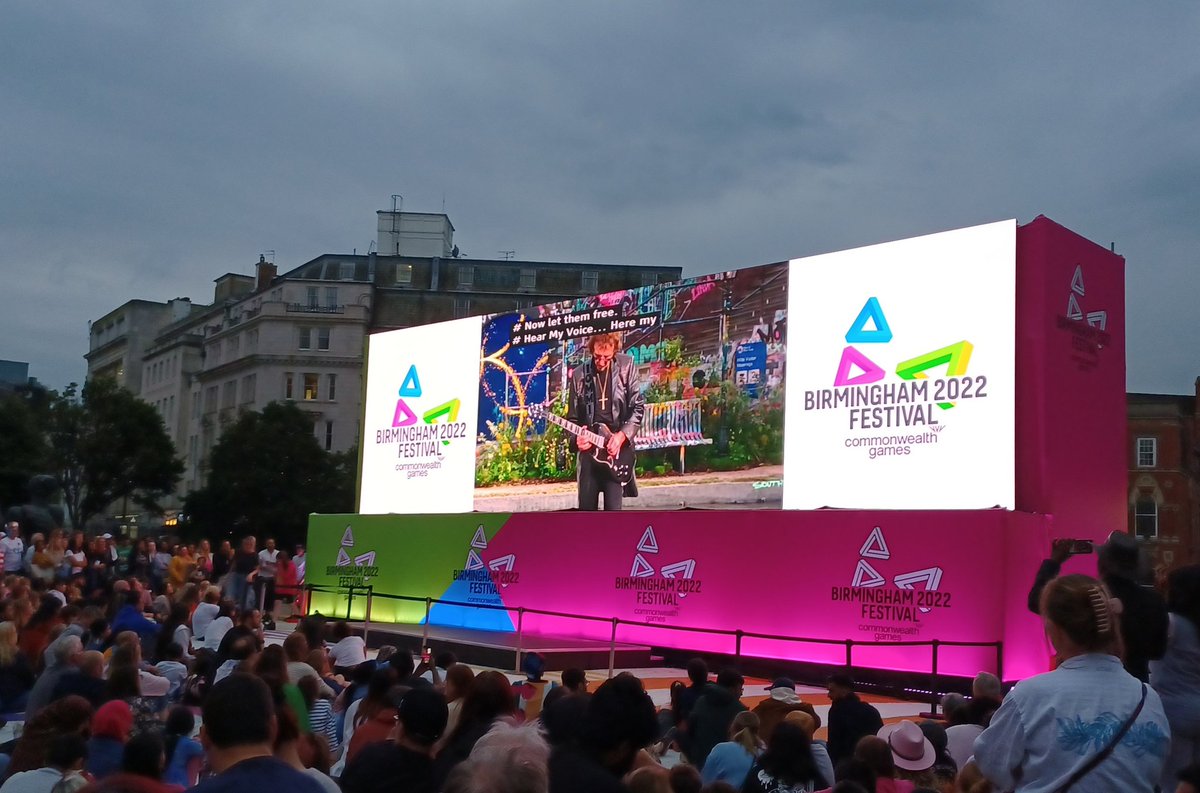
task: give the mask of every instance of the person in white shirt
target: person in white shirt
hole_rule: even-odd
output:
[[[204,646],[207,629],[217,617],[220,610],[219,606],[220,592],[216,587],[211,587],[205,593],[203,602],[197,605],[193,613],[191,622],[193,637],[192,645],[196,650]]]
[[[227,632],[233,628],[232,609],[226,602],[219,606],[218,616],[207,626],[205,633],[203,647],[215,653],[220,649],[221,642]]]
[[[275,583],[278,555],[274,538],[268,538],[264,548],[258,552],[259,565],[257,576],[264,589],[264,601],[263,609],[264,613],[269,614],[273,611],[275,596]]]
[[[353,673],[354,668],[366,661],[365,643],[361,636],[351,635],[349,623],[343,621],[335,624],[333,628],[333,636],[337,641],[329,650],[329,656],[334,668],[335,673],[348,677]]]
[[[3,571],[7,574],[21,573],[25,548],[24,542],[20,535],[20,529],[17,521],[9,521],[6,528],[7,536],[0,540],[0,548],[4,553]]]
[[[47,754],[47,766],[37,769],[15,773],[6,780],[0,789],[1,793],[50,793],[55,790],[65,793],[72,793],[87,784],[88,780],[81,774],[87,754],[86,740],[76,732],[55,736],[51,741]]]

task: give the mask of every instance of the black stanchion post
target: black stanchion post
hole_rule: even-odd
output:
[[[370,627],[373,596],[373,585],[367,585],[367,601],[365,614],[364,618],[363,635],[364,644],[367,644]]]
[[[852,661],[852,649],[853,643],[851,639],[845,639],[845,664],[847,673],[849,674],[853,666]]]
[[[430,619],[431,612],[432,599],[429,597],[425,597],[425,617],[423,627],[423,638],[422,653],[429,645]]]
[[[352,606],[355,588],[352,584],[348,589],[347,605],[346,620],[349,621],[351,617]]]
[[[1003,642],[1001,641],[996,643],[997,656],[996,661],[996,672],[997,676],[1001,681],[1002,684],[1004,680],[1003,671],[1004,667],[1003,660]]]
[[[939,653],[940,641],[936,639],[932,639],[931,688],[930,696],[931,702],[931,712],[936,718],[940,702],[939,685]]]
[[[525,610],[523,606],[517,609],[518,613],[517,630],[517,642],[514,672],[521,672],[521,668],[523,651],[523,618]]]
[[[610,652],[608,678],[611,679],[615,673],[616,647],[617,628],[619,623],[619,619],[615,617],[612,620],[610,647]]]
[[[735,656],[740,662],[742,651],[743,631],[739,629],[735,631]]]

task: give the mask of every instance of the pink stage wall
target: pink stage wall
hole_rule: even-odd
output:
[[[620,641],[733,653],[735,639],[667,630],[654,625],[701,627],[823,639],[927,641],[931,639],[986,642],[1005,640],[1003,674],[1011,680],[1046,670],[1046,656],[1039,620],[1024,609],[1028,582],[1048,538],[1047,519],[997,510],[968,512],[709,512],[593,514],[524,514],[511,516],[492,542],[488,553],[518,557],[521,579],[502,593],[505,605],[567,610],[646,623],[619,627]],[[745,638],[741,650],[748,655],[840,664],[845,660],[844,647]],[[920,671],[929,670],[928,647],[855,648],[854,666]],[[939,662],[942,673],[965,675],[997,668],[994,648],[941,648]],[[526,615],[525,626],[533,631],[609,639],[610,625]]]

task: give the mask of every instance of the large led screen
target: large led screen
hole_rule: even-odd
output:
[[[793,352],[787,380],[786,484],[783,504],[788,508],[966,509],[1014,506],[1015,256],[1016,223],[1008,221],[796,260],[791,262],[789,299]]]
[[[504,313],[376,334],[370,338],[359,512],[523,512],[603,507],[606,501],[625,509],[870,507],[943,509],[1013,506],[1014,221],[837,253],[602,294]],[[609,452],[597,450],[619,431],[628,436]],[[579,454],[579,438],[597,445]]]

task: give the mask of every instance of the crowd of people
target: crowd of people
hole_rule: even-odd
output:
[[[10,522],[0,543],[5,575],[0,590],[0,718],[18,725],[0,747],[0,793],[164,793],[194,788],[205,793],[261,789],[305,793],[731,793],[877,793],[1025,791],[1200,790],[1200,565],[1173,572],[1164,599],[1136,581],[1136,548],[1116,537],[1101,550],[1096,577],[1061,572],[1069,551],[1060,543],[1038,573],[1030,600],[1056,653],[1052,671],[1024,680],[1006,693],[994,674],[977,675],[970,696],[946,695],[941,719],[886,720],[846,673],[827,679],[829,709],[819,711],[790,677],[750,691],[741,672],[693,660],[660,709],[637,677],[624,672],[592,688],[583,669],[565,670],[559,684],[546,684],[541,656],[526,655],[524,681],[462,664],[450,653],[385,645],[372,655],[348,622],[300,615],[305,556],[250,537],[218,547],[55,533],[26,537]],[[294,610],[296,627],[268,642],[264,625]]]

